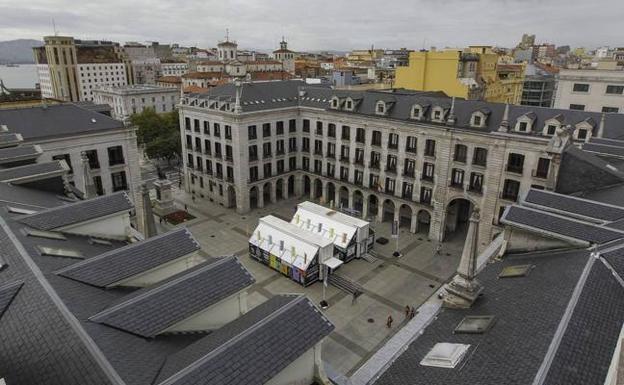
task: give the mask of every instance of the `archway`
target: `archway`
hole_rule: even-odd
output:
[[[257,186],[253,186],[249,191],[250,209],[253,209],[258,208],[258,201],[259,195]]]
[[[335,201],[336,193],[336,189],[334,183],[330,182],[328,182],[326,186],[326,190],[327,192],[325,198],[325,203],[330,204],[328,203],[333,203],[334,208],[335,207],[337,206],[337,202]]]
[[[417,233],[421,233],[427,235],[428,237],[429,233],[431,224],[431,217],[430,213],[426,210],[420,210],[417,215]]]
[[[283,199],[284,197],[283,192],[284,194],[284,184],[282,179],[278,179],[276,182],[276,199]]]
[[[307,196],[309,196],[311,189],[311,181],[310,179],[307,175],[303,177],[303,193]]]
[[[353,209],[358,212],[362,215],[363,215],[363,211],[364,197],[361,191],[357,190],[356,189],[353,193]]]
[[[463,239],[467,230],[467,224],[472,212],[473,206],[472,202],[464,198],[456,198],[447,205],[445,216],[445,222],[443,238],[445,242],[451,240],[458,238]]]
[[[368,198],[368,217],[372,217],[373,218],[377,215],[379,202],[378,198],[374,194],[370,194]]]
[[[292,175],[288,177],[287,182],[287,191],[289,196],[293,196],[295,192],[295,179],[293,175]]]
[[[395,205],[393,201],[389,199],[387,199],[383,202],[382,217],[382,222],[387,222],[387,221],[391,222],[395,219],[394,218]]]
[[[409,229],[411,224],[412,214],[413,213],[412,209],[409,205],[405,204],[400,205],[399,214],[399,226],[402,227],[406,227]]]
[[[315,199],[319,199],[322,197],[322,193],[323,187],[322,183],[320,179],[316,179],[314,183],[314,197]]]
[[[236,207],[236,193],[235,188],[231,185],[229,185],[227,189],[227,207],[229,208]]]
[[[339,192],[338,207],[347,208],[351,209],[351,207],[349,207],[349,192],[347,188],[348,187],[342,186],[339,188]]]
[[[263,185],[263,197],[265,204],[265,205],[271,202],[271,184],[272,183],[268,182]]]

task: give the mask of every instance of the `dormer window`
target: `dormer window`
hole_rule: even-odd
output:
[[[523,132],[527,132],[528,128],[528,122],[523,122],[525,121],[518,123],[518,131]]]
[[[382,101],[378,101],[376,105],[376,113],[380,115],[384,115],[386,112],[386,104]]]
[[[353,110],[353,107],[354,103],[352,99],[351,98],[347,98],[345,102],[345,109],[351,111]]]
[[[588,136],[588,130],[584,129],[578,129],[576,133],[576,136],[578,140],[586,140]]]
[[[444,109],[441,107],[435,107],[432,112],[432,120],[435,122],[443,122],[444,120]]]
[[[589,118],[585,120],[576,124],[574,134],[574,139],[588,142],[592,135],[592,131],[594,127],[593,120]]]
[[[333,97],[331,101],[331,107],[334,109],[338,109],[340,104],[339,99],[337,97]]]
[[[416,105],[412,107],[411,114],[411,118],[414,119],[418,120],[422,119],[422,115],[423,111],[422,107],[418,105]]]
[[[557,126],[557,125],[552,124],[548,124],[545,129],[545,135],[550,136],[554,136],[556,132]]]
[[[535,114],[531,112],[529,112],[519,117],[516,123],[515,127],[515,131],[523,133],[526,133],[531,132],[533,123],[535,119]]]
[[[472,114],[471,123],[469,124],[473,127],[480,128],[485,126],[486,119],[485,115],[481,112],[476,112]]]

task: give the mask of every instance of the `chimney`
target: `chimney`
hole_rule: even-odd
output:
[[[319,223],[318,226],[318,231],[319,233],[322,232],[322,223]]]
[[[281,240],[279,242],[279,250],[282,251],[284,250],[284,242],[285,241]]]
[[[334,228],[330,228],[329,234],[330,238],[333,238],[334,236]]]
[[[347,233],[345,232],[343,232],[342,237],[342,243],[346,243],[347,239]]]
[[[478,244],[478,237],[480,216],[479,209],[475,207],[469,220],[469,225],[465,242],[456,276],[455,276],[451,282],[445,285],[444,306],[452,308],[470,308],[477,299],[483,290],[483,286],[475,279],[476,273],[476,268]]]
[[[452,97],[451,107],[449,113],[446,124],[449,125],[454,125],[456,121],[455,110],[455,97]]]
[[[498,132],[504,132],[504,133],[508,132],[509,128],[509,104],[506,104],[505,107],[504,113],[500,124],[498,130]]]
[[[309,229],[311,222],[309,218],[306,220],[306,227]]]
[[[157,234],[154,216],[152,209],[151,200],[149,195],[149,191],[145,183],[141,185],[141,192],[143,204],[144,218],[143,217],[144,225],[144,235],[146,239],[151,237]]]
[[[604,111],[601,115],[598,132],[597,131],[597,136],[598,138],[602,138],[604,136],[605,120],[605,115]]]
[[[242,112],[241,102],[242,90],[242,82],[238,77],[234,82],[236,90],[236,96],[234,109],[234,113],[238,114]]]
[[[88,158],[86,152],[82,151],[81,154],[81,162],[83,181],[83,186],[82,190],[84,194],[84,198],[88,199],[96,197],[96,191],[95,186],[93,182],[93,179],[90,173],[90,167]]]
[[[269,235],[268,238],[268,242],[271,246],[273,243],[272,235]]]

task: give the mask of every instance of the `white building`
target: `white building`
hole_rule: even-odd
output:
[[[132,85],[134,86],[114,87],[105,87],[94,90],[95,102],[99,104],[107,104],[111,106],[113,118],[125,121],[129,119],[132,114],[144,112],[143,111],[148,108],[154,109],[157,113],[164,113],[174,111],[179,101],[180,95],[178,88],[163,87],[152,85]]]
[[[187,73],[189,69],[188,63],[184,62],[180,62],[170,63],[165,62],[161,64],[161,76],[181,76]]]
[[[54,98],[54,94],[50,72],[50,67],[46,64],[37,64],[36,66],[42,98]]]
[[[606,70],[600,69],[563,69],[559,72],[557,90],[554,105],[555,108],[611,113],[624,112],[624,70],[620,69],[610,69]]]
[[[77,66],[79,79],[79,93],[82,101],[94,101],[94,95],[93,91],[98,88],[105,87],[121,87],[127,85],[125,64],[121,63],[106,63],[102,64],[96,63],[90,64],[80,64]]]

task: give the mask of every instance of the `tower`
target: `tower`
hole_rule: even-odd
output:
[[[283,36],[282,35],[282,39],[279,44],[280,48],[277,50],[273,51],[273,55],[276,60],[281,62],[283,70],[294,74],[295,70],[295,53],[288,49],[288,45]]]
[[[228,61],[237,59],[237,42],[229,40],[229,30],[226,29],[226,36],[224,41],[219,42],[217,46],[218,58],[221,61]]]

